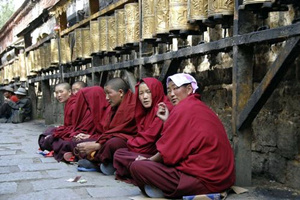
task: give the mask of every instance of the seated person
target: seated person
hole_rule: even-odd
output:
[[[5,86],[0,89],[2,92],[3,90],[3,95],[5,98],[5,100],[10,100],[14,102],[17,102],[18,100],[17,96],[14,94],[14,91],[12,87],[8,86]]]
[[[72,119],[72,125],[70,129],[65,130],[60,133],[55,132],[53,135],[54,139],[52,145],[54,152],[54,157],[58,162],[63,160],[69,162],[72,156],[72,152],[77,143],[87,140],[96,141],[103,132],[104,120],[107,114],[110,110],[110,107],[108,103],[105,98],[105,93],[102,87],[96,86],[91,87],[87,87],[80,90],[76,95],[76,102],[74,108]]]
[[[176,74],[167,78],[167,85],[168,97],[175,106],[170,114],[164,103],[160,103],[157,115],[165,122],[160,139],[156,143],[158,153],[150,157],[139,156],[130,166],[130,172],[135,182],[141,190],[151,197],[181,198],[187,195],[194,195],[223,192],[234,184],[235,180],[234,163],[234,158],[232,149],[223,126],[217,115],[200,100],[200,95],[194,93],[198,87],[194,78],[187,74]]]
[[[73,113],[75,108],[76,96],[71,94],[71,88],[69,84],[67,83],[60,83],[55,86],[55,92],[57,101],[60,103],[66,104],[64,106],[64,123],[62,126],[56,127],[50,127],[45,130],[44,133],[39,136],[39,140],[38,140],[41,150],[47,150],[51,151],[52,150],[52,146],[53,138],[51,135],[54,133],[58,135],[63,135],[68,132],[72,130],[72,119]]]
[[[18,123],[26,121],[24,120],[26,119],[30,119],[31,117],[32,106],[31,101],[27,96],[27,92],[25,88],[19,87],[16,92],[14,92],[17,96],[18,101],[16,102],[15,102],[11,100],[6,101],[1,107],[0,110],[0,117],[5,120],[1,122],[7,122],[5,123],[11,122]]]
[[[130,177],[129,168],[132,162],[136,159],[138,155],[143,155],[149,157],[157,152],[156,146],[155,142],[159,139],[163,126],[163,122],[156,114],[158,110],[158,103],[163,102],[167,105],[170,111],[173,107],[167,97],[165,96],[163,86],[161,82],[154,78],[144,78],[135,86],[136,96],[135,118],[137,125],[137,135],[133,138],[129,139],[127,143],[128,148],[123,148],[116,151],[114,155],[114,167],[116,170],[116,175],[118,179],[129,179],[126,181],[131,182]]]
[[[110,113],[106,117],[104,128],[104,132],[100,136],[96,142],[85,142],[77,144],[75,151],[83,155],[88,155],[83,159],[79,160],[78,165],[78,170],[86,171],[90,170],[91,160],[95,165],[94,166],[96,170],[99,169],[98,164],[100,164],[101,171],[105,174],[112,174],[114,171],[112,164],[113,160],[113,155],[116,150],[120,148],[125,148],[128,146],[126,144],[128,139],[132,138],[136,133],[136,125],[134,115],[135,107],[134,94],[129,90],[129,86],[123,79],[119,78],[115,78],[108,81],[105,85],[104,89],[106,94],[106,98],[109,103],[111,107]]]
[[[72,94],[74,95],[81,89],[86,87],[87,86],[85,82],[81,81],[76,81],[76,82],[72,84]]]

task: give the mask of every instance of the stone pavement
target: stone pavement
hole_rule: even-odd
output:
[[[36,199],[40,200],[45,199],[90,199],[113,200],[124,200],[131,199],[130,197],[141,195],[140,190],[135,186],[114,180],[114,176],[105,176],[97,172],[78,172],[75,165],[71,165],[56,162],[53,158],[46,158],[37,153],[38,147],[37,140],[39,135],[46,127],[43,121],[34,121],[28,122],[21,124],[0,124],[0,133],[1,137],[0,142],[0,199],[18,199],[23,200],[30,199]],[[226,198],[230,200],[241,199],[278,199],[267,192],[257,192],[256,187],[251,187],[249,193],[238,195],[233,194]],[[65,180],[79,176],[87,181],[86,183],[70,182]],[[289,199],[289,192],[286,198],[278,198],[281,199]]]

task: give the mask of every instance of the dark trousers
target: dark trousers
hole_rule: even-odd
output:
[[[9,103],[3,103],[0,107],[0,118],[7,118],[7,119],[11,116],[12,112],[11,107],[7,104]]]

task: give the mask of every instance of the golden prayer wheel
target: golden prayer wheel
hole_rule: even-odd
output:
[[[124,9],[120,9],[115,11],[116,30],[116,49],[121,49],[122,47],[125,43],[125,17],[124,13],[125,13]]]
[[[99,46],[100,40],[100,25],[98,20],[92,20],[94,21],[90,21],[90,37],[92,42],[91,43],[91,53],[98,53],[100,50],[100,44]]]
[[[140,38],[139,27],[139,7],[138,3],[129,3],[124,6],[125,14],[125,43],[127,44],[131,44],[139,42]]]
[[[45,70],[49,69],[51,65],[51,45],[50,43],[46,43],[44,44],[45,48],[45,56],[46,54],[45,59]]]
[[[11,65],[11,69],[12,67],[11,72],[12,76],[11,74],[11,77],[13,81],[16,77],[17,78],[18,69],[17,62],[17,56],[14,61]]]
[[[40,50],[39,48],[35,50],[34,53],[34,64],[35,68],[34,66],[34,71],[37,72],[41,70],[41,60],[40,56],[41,58],[40,54]]]
[[[189,24],[188,21],[188,5],[187,0],[170,0],[169,3],[170,7],[170,11],[169,16],[170,14],[169,23],[170,28],[169,26],[171,32],[188,31],[196,31],[199,29],[198,26]]]
[[[217,16],[224,15],[224,16],[229,15],[233,15],[234,13],[234,0],[208,0],[208,17],[212,17],[216,18]]]
[[[108,33],[107,31],[108,39],[108,45],[107,43],[108,51],[110,52],[114,51],[114,49],[116,46],[116,29],[115,16],[111,16],[107,17]]]
[[[78,28],[79,29],[75,29],[75,43],[74,47],[75,55],[75,60],[79,58],[82,58],[83,56],[83,48],[82,43],[83,45],[82,41],[83,37],[82,39],[82,29]]]
[[[143,0],[142,3],[142,22],[143,20],[142,27],[142,38],[143,40],[154,39],[153,36],[155,33],[155,21],[154,4],[154,0]]]
[[[208,0],[188,0],[188,20],[191,21],[200,21],[208,19]]]
[[[155,34],[158,35],[165,35],[169,33],[169,0],[155,0]]]
[[[27,76],[33,76],[37,74],[34,72],[34,51],[30,51],[28,55],[30,57],[28,58],[30,63],[30,67],[28,67]]]
[[[61,60],[62,64],[65,64],[71,62],[71,52],[69,43],[69,39],[68,37],[65,37],[61,38]]]
[[[41,71],[42,70],[46,69],[46,61],[45,63],[46,59],[46,54],[47,56],[46,52],[46,48],[43,44],[39,49],[40,49],[40,61],[41,65],[40,63],[41,67]]]
[[[13,81],[13,66],[14,65],[10,64],[6,67],[8,67],[8,81],[11,82]]]
[[[90,28],[82,28],[81,30],[82,38],[81,36],[82,40],[82,58],[83,58],[87,59],[92,57],[90,57],[91,53],[91,47],[90,32]]]
[[[4,69],[0,70],[0,84],[4,84],[4,70],[2,70]]]
[[[50,43],[51,55],[51,64],[57,64],[59,62],[58,51],[58,46],[57,39],[51,39]]]
[[[19,65],[21,69],[20,74],[20,81],[26,81],[27,79],[27,73],[26,68],[25,55],[24,53],[20,53],[19,56]]]
[[[107,28],[108,30],[107,18],[105,17],[99,17],[100,31],[100,47],[99,45],[100,51],[107,51],[108,49],[108,41]]]

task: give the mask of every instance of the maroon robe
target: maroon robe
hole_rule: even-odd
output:
[[[72,141],[73,137],[80,133],[83,133],[91,135],[88,141],[96,141],[103,132],[105,119],[107,115],[110,110],[110,107],[106,99],[104,89],[98,86],[94,86],[81,89],[76,95],[77,95],[76,107],[74,111],[72,123],[73,123],[71,131],[67,132],[61,137],[56,138],[53,143],[54,157],[56,160],[61,161],[65,152],[72,152],[75,147],[77,142]]]
[[[164,94],[163,86],[160,81],[154,78],[145,78],[136,85],[136,98],[135,117],[138,131],[136,137],[129,139],[127,143],[128,149],[120,149],[115,153],[114,158],[114,166],[116,169],[118,179],[130,178],[129,169],[130,166],[137,156],[142,154],[145,156],[149,157],[157,152],[156,146],[155,144],[159,137],[163,127],[163,121],[157,117],[158,105],[160,102],[164,102],[167,106],[170,111],[173,107],[168,99]],[[152,104],[150,108],[144,108],[139,98],[139,85],[143,82],[147,85],[151,92],[152,100]]]
[[[235,180],[234,165],[234,158],[232,149],[223,126],[217,115],[202,102],[199,95],[193,94],[180,102],[174,108],[164,125],[162,136],[156,143],[157,148],[160,153],[163,160],[163,164],[150,161],[136,161],[132,163],[130,170],[134,179],[139,187],[143,190],[145,183],[159,188],[164,192],[166,197],[173,198],[179,198],[183,195],[194,195],[206,193],[222,192],[232,186]],[[151,165],[146,163],[144,162],[151,162]],[[194,184],[198,181],[198,184]]]
[[[134,94],[129,90],[125,95],[120,105],[115,109],[112,108],[110,113],[106,118],[106,122],[104,126],[104,133],[98,138],[97,142],[101,144],[100,150],[96,152],[94,159],[95,162],[102,163],[106,164],[113,161],[113,154],[118,148],[122,148],[126,147],[126,141],[136,135],[136,124],[134,114],[135,109],[135,105]],[[116,138],[120,139],[112,141],[117,141],[115,145],[111,143],[105,144],[110,140]],[[115,147],[111,150],[112,145]]]
[[[44,133],[40,135],[38,140],[40,148],[43,150],[46,150],[44,149],[51,151],[52,149],[52,145],[54,137],[53,136],[59,137],[64,135],[73,129],[72,122],[72,117],[74,109],[75,109],[76,95],[71,95],[65,104],[64,109],[64,125],[57,127],[50,127],[45,130]],[[49,137],[45,140],[45,137],[48,135],[52,135]]]

